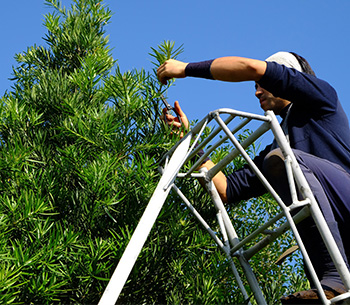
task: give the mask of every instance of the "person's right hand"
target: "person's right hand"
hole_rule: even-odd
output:
[[[159,66],[157,70],[157,75],[160,82],[165,85],[167,84],[167,81],[173,78],[183,78],[186,76],[185,73],[185,69],[188,63],[185,63],[177,60],[171,59],[169,59]]]
[[[177,117],[169,114],[167,114],[167,108],[163,109],[163,119],[172,129],[172,135],[177,134],[181,139],[188,130],[190,126],[187,117],[181,108],[178,101],[175,100],[174,107],[181,119],[182,125]],[[226,193],[227,185],[227,180],[224,174],[221,171],[213,177],[213,181],[217,189],[220,196],[224,203],[227,203],[227,197]],[[200,167],[205,167],[209,170],[216,165],[210,160],[209,160],[199,166]],[[201,184],[205,184],[200,180]]]
[[[181,119],[182,123],[182,125],[179,121],[178,117],[167,113],[167,108],[163,108],[163,118],[166,123],[173,129],[172,133],[179,134],[181,139],[184,135],[184,130],[186,133],[189,129],[189,122],[187,117],[181,108],[178,101],[175,101],[174,106],[174,107],[176,111],[179,115]]]

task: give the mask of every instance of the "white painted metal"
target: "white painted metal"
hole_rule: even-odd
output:
[[[161,162],[165,162],[165,167],[161,169],[162,177],[106,289],[100,301],[100,305],[111,305],[115,303],[158,215],[171,188],[176,192],[207,231],[220,248],[228,257],[233,273],[245,299],[249,300],[248,296],[233,260],[233,256],[237,257],[256,300],[258,304],[267,304],[258,283],[248,262],[251,257],[286,231],[291,228],[300,248],[307,266],[319,291],[323,304],[332,304],[341,300],[350,301],[350,274],[343,260],[315,199],[275,116],[270,110],[263,116],[224,108],[211,112],[201,121],[178,143],[164,156]],[[266,222],[263,226],[240,241],[237,234],[212,180],[215,175],[238,155],[242,155],[260,180],[275,199],[283,212]],[[310,214],[314,219],[324,241],[348,292],[331,300],[327,300],[297,229],[295,225]],[[245,150],[251,144],[269,129],[273,131],[275,138],[284,155],[288,179],[293,201],[292,205],[286,206],[273,188],[255,165]],[[174,183],[176,178],[201,178],[205,180],[206,186],[217,211],[217,216],[223,239],[219,239],[215,233]],[[194,172],[198,165],[214,150],[227,140],[231,141],[235,149],[208,171],[204,168],[198,173]],[[241,143],[236,139],[235,134],[252,121],[257,121],[261,124],[254,132]],[[182,166],[200,150],[210,145],[202,157],[186,172],[181,172]],[[219,125],[199,145],[195,146],[207,125],[211,120]],[[243,246],[260,234],[267,235],[248,250],[243,250]],[[287,222],[272,231],[266,230],[282,218],[286,216]],[[237,117],[243,118],[234,129],[230,129],[227,125]],[[305,207],[292,218],[291,211],[301,207]],[[298,201],[297,190],[304,198]],[[226,120],[222,120],[222,115],[229,115]],[[216,139],[219,133],[224,132],[220,139]],[[192,144],[190,139],[195,139]]]
[[[241,290],[243,295],[246,300],[250,299],[246,291],[240,276],[230,254],[230,246],[228,238],[224,224],[221,211],[219,210],[217,215],[220,226],[223,230],[222,233],[224,237],[222,242],[216,234],[193,206],[188,200],[184,194],[174,185],[173,188],[174,190],[179,196],[187,206],[193,214],[199,221],[207,231],[209,234],[217,244],[220,249],[225,253],[230,263],[230,266],[235,277],[238,285]],[[250,301],[249,303],[246,305],[250,305]],[[203,179],[203,175],[202,176]]]
[[[105,290],[99,303],[101,305],[113,305],[115,304],[124,285],[146,240],[152,228],[171,188],[165,189],[165,185],[174,180],[179,169],[179,163],[186,158],[190,144],[191,136],[188,136],[177,148],[164,171],[159,183],[141,219],[126,249]]]
[[[209,180],[206,185],[207,189],[210,194],[214,204],[217,210],[221,212],[221,217],[226,231],[224,234],[228,236],[229,241],[232,246],[236,245],[239,241],[237,234],[231,222],[227,212],[219,195],[212,180]],[[262,293],[255,275],[248,262],[242,255],[238,255],[238,259],[242,267],[246,277],[250,285],[255,298],[259,304],[263,305],[267,305],[267,304]]]

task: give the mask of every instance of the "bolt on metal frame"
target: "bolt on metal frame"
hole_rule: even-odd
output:
[[[333,304],[341,300],[345,304],[350,304],[350,274],[318,205],[300,168],[285,136],[275,116],[272,111],[267,111],[264,115],[260,115],[224,108],[211,112],[201,121],[180,141],[166,153],[161,161],[164,165],[159,167],[162,176],[138,225],[103,294],[99,305],[110,305],[115,304],[124,285],[171,189],[175,191],[193,214],[207,231],[220,249],[226,254],[233,273],[245,299],[250,299],[232,258],[237,258],[258,304],[266,304],[258,282],[249,264],[249,259],[290,228],[298,244],[306,265],[315,284],[323,304]],[[280,213],[269,220],[259,228],[244,238],[240,240],[212,180],[214,176],[239,155],[242,156],[277,202],[281,209]],[[313,218],[347,291],[347,292],[330,300],[326,298],[317,275],[295,225],[309,215]],[[254,163],[246,151],[247,148],[270,129],[271,129],[279,147],[285,158],[285,164],[293,203],[289,206],[285,204]],[[215,206],[222,239],[212,230],[204,219],[175,184],[175,178],[202,178]],[[231,141],[235,148],[211,169],[201,169],[198,173],[196,170],[203,160],[227,140]],[[261,125],[245,139],[240,143],[234,135],[253,121]],[[198,151],[210,145],[210,148],[197,160],[189,170],[182,172],[184,164],[195,156]],[[199,142],[205,128],[209,122],[216,122],[217,125],[206,138]],[[261,234],[266,236],[247,250],[243,250],[243,246]],[[272,230],[267,229],[285,216],[285,222]],[[239,123],[232,129],[227,126],[236,118],[240,118]],[[292,216],[291,211],[302,208],[296,215]],[[297,189],[301,195],[302,199],[298,200]],[[223,136],[218,137],[220,131]],[[223,116],[227,117],[224,121]]]

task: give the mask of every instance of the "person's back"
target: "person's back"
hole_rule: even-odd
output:
[[[258,82],[262,87],[277,96],[291,101],[292,105],[288,115],[288,134],[291,147],[311,154],[338,164],[350,173],[350,131],[348,119],[339,101],[335,90],[326,82],[312,75],[304,73],[300,73],[273,62],[269,62],[264,77]]]

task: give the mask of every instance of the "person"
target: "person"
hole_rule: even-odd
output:
[[[292,52],[277,52],[264,61],[236,56],[222,57],[206,61],[187,63],[171,59],[158,67],[157,74],[159,81],[164,84],[172,78],[196,77],[231,82],[255,81],[255,95],[264,111],[271,110],[282,118],[281,126],[316,199],[347,266],[350,258],[350,240],[347,236],[350,229],[350,131],[347,117],[338,99],[337,93],[331,85],[317,77],[307,61],[301,56]],[[328,299],[346,292],[346,290],[311,217],[307,217],[297,227]],[[232,204],[264,194],[266,190],[251,169],[247,166],[226,176],[221,172],[212,179],[224,203]],[[263,150],[253,160],[285,202],[291,205],[291,200],[282,153],[274,141]],[[301,291],[281,298],[282,303],[308,302],[320,298],[307,270],[305,271],[311,285],[311,290]],[[188,120],[179,103],[175,102],[175,108],[178,112],[185,127],[189,127]],[[181,124],[172,115],[166,115],[167,121],[177,129]],[[209,169],[215,165],[210,159],[201,165]]]

